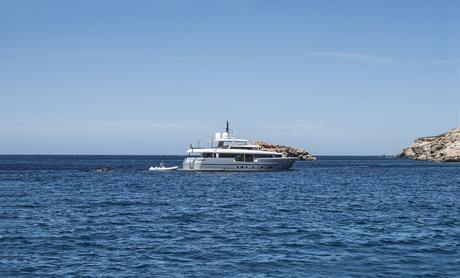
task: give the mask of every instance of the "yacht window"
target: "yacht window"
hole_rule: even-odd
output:
[[[219,158],[235,158],[237,154],[229,153],[219,153]]]
[[[233,149],[250,149],[248,150],[256,149],[254,147],[241,145],[231,145],[230,148]]]
[[[219,148],[223,148],[226,149],[230,148],[230,144],[232,143],[229,142],[219,142],[218,145]]]
[[[203,153],[202,156],[204,158],[211,158],[215,157],[215,154],[213,153]]]
[[[239,154],[235,157],[235,161],[245,161],[244,158],[244,154]]]
[[[255,158],[271,158],[274,156],[271,154],[255,154]]]
[[[244,161],[247,162],[253,162],[254,160],[254,155],[252,154],[245,154],[244,157]]]
[[[252,161],[254,161],[254,155],[252,154],[239,154],[235,156],[235,161],[254,162]]]

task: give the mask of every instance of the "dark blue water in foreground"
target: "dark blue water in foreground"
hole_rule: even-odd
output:
[[[420,162],[372,157],[323,157],[315,162],[297,162],[292,171],[263,173],[153,173],[145,170],[163,160],[169,165],[180,165],[182,157],[128,156],[0,156],[0,276],[43,276],[47,275],[172,276],[291,277],[320,276],[460,276],[460,164]],[[97,173],[94,169],[100,166],[112,167],[113,172]]]

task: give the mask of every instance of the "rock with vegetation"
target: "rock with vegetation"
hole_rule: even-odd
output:
[[[272,144],[265,142],[261,141],[257,141],[253,143],[260,146],[262,150],[277,152],[285,154],[290,157],[297,157],[301,160],[316,160],[316,158],[304,149],[302,148],[298,148],[280,145]]]
[[[402,151],[401,157],[406,157],[418,160],[440,161],[447,162],[460,161],[460,128],[456,128],[446,133],[437,136],[433,136],[423,137],[416,139],[414,143],[407,148]]]

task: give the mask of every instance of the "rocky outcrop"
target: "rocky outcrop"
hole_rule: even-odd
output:
[[[401,157],[406,157],[418,160],[441,161],[460,161],[460,128],[456,128],[446,133],[436,136],[423,137],[416,139],[414,143],[407,148],[402,151]]]
[[[296,148],[287,146],[271,144],[266,142],[261,141],[257,141],[253,143],[260,146],[262,150],[272,151],[275,152],[283,153],[290,157],[297,157],[301,160],[316,160],[316,157],[313,156],[303,148]]]

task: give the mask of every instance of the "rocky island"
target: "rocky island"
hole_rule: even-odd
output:
[[[439,161],[446,162],[456,162],[460,161],[460,127],[451,130],[448,132],[437,136],[433,136],[423,137],[416,139],[414,143],[410,146],[403,150],[400,156],[414,159],[419,160]]]
[[[262,151],[263,150],[277,152],[285,154],[290,157],[297,157],[301,160],[316,160],[316,158],[304,149],[302,148],[297,148],[281,145],[272,144],[262,141],[257,141],[253,143],[260,146]]]

